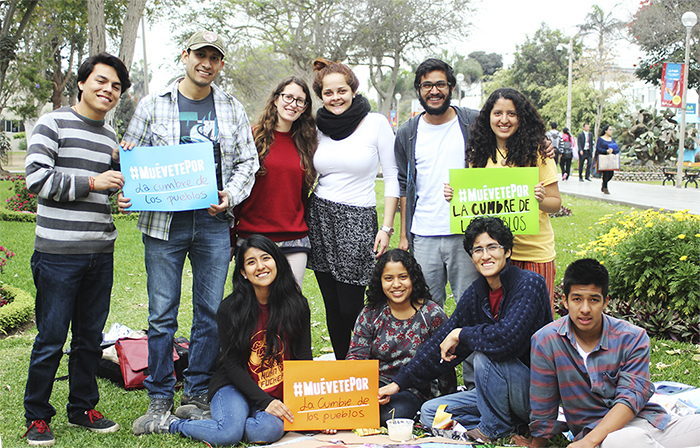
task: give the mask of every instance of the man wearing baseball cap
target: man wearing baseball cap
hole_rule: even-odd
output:
[[[180,57],[186,73],[163,90],[141,100],[130,123],[122,145],[126,150],[144,146],[174,145],[202,141],[213,143],[219,201],[206,209],[175,212],[141,212],[137,226],[143,233],[149,302],[149,328],[148,332],[149,374],[144,383],[150,397],[150,404],[146,414],[135,420],[132,429],[135,435],[153,433],[176,417],[172,415],[175,380],[173,373],[173,336],[178,327],[177,317],[181,293],[182,274],[186,256],[191,262],[193,313],[189,352],[189,365],[184,374],[184,386],[181,405],[174,414],[184,418],[202,418],[209,409],[207,397],[209,380],[213,372],[218,351],[218,339],[215,315],[223,296],[230,258],[229,226],[233,223],[232,209],[249,196],[259,164],[249,121],[241,103],[212,83],[224,66],[226,46],[222,38],[212,31],[199,31],[190,37]],[[120,211],[128,211],[130,200],[119,195]]]

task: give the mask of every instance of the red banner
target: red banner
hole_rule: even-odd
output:
[[[681,108],[683,89],[682,89],[684,78],[684,64],[672,63],[664,63],[661,84],[662,88],[661,95],[661,107],[677,108]]]

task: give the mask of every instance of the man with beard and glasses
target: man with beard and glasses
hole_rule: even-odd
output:
[[[475,266],[462,246],[462,235],[451,235],[449,221],[449,203],[444,200],[443,185],[449,181],[449,169],[465,168],[465,147],[470,135],[470,129],[479,111],[449,105],[456,80],[452,67],[442,60],[431,58],[420,64],[416,70],[414,86],[425,112],[409,120],[398,129],[395,144],[395,154],[399,170],[401,225],[399,248],[411,251],[422,268],[434,301],[443,307],[446,299],[445,285],[449,280],[456,302],[467,288],[477,277]]]

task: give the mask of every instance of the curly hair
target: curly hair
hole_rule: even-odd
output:
[[[545,125],[539,113],[528,99],[520,92],[511,88],[501,88],[492,93],[481,110],[474,123],[468,144],[467,157],[470,164],[475,167],[485,167],[490,158],[495,164],[497,160],[497,149],[496,136],[491,128],[490,115],[496,101],[502,98],[513,102],[518,118],[518,128],[514,134],[508,138],[507,147],[506,163],[510,166],[523,167],[537,166],[538,156],[544,161],[547,157],[544,149]]]
[[[465,231],[463,242],[463,246],[466,252],[471,255],[471,251],[475,242],[479,235],[486,233],[504,247],[504,253],[512,250],[514,242],[514,237],[511,231],[501,218],[497,217],[490,217],[476,217],[470,222]]]
[[[400,262],[405,268],[409,275],[412,285],[412,293],[410,297],[411,305],[416,310],[420,307],[421,301],[432,300],[429,288],[424,277],[420,266],[412,255],[406,251],[399,249],[392,249],[379,257],[373,270],[367,290],[367,294],[366,305],[376,310],[388,301],[382,287],[382,277],[385,267],[388,262]]]
[[[298,77],[290,76],[281,81],[269,97],[257,123],[253,128],[253,135],[261,167],[256,175],[261,176],[267,174],[264,161],[274,140],[274,132],[278,122],[278,115],[276,102],[283,90],[290,84],[294,83],[301,88],[306,96],[307,106],[302,113],[292,125],[292,138],[301,160],[301,167],[304,172],[304,190],[310,190],[316,180],[316,173],[313,163],[313,159],[318,143],[317,130],[310,105],[311,95],[308,86],[304,80]]]
[[[316,73],[312,86],[312,87],[318,98],[322,98],[323,78],[328,75],[337,73],[342,74],[345,78],[346,82],[354,94],[357,90],[359,86],[359,80],[350,67],[340,62],[332,62],[322,58],[317,58],[313,63],[313,69]]]

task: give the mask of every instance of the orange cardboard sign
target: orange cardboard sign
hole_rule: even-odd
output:
[[[294,423],[284,420],[284,430],[289,431],[296,430],[351,429],[363,427],[379,427],[378,380],[378,360],[356,360],[354,361],[284,361],[284,402],[290,409],[294,417]]]

